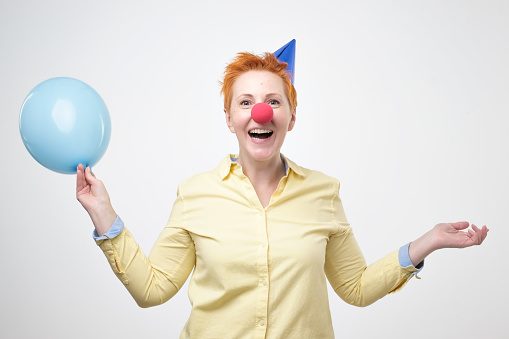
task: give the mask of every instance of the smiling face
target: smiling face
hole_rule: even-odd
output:
[[[231,132],[236,134],[239,144],[239,163],[273,161],[279,161],[281,148],[285,139],[287,132],[293,129],[295,121],[295,110],[292,111],[286,94],[283,80],[277,75],[268,71],[248,71],[239,76],[233,86],[232,101],[229,110],[225,110],[227,124]],[[262,102],[271,105],[274,112],[273,119],[265,124],[256,123],[251,117],[251,110],[254,105]]]

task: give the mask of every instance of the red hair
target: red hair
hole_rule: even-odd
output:
[[[226,66],[223,81],[219,83],[222,85],[221,93],[224,97],[224,107],[226,111],[229,111],[231,105],[233,92],[233,86],[238,77],[244,73],[252,70],[265,71],[271,72],[277,75],[284,81],[285,93],[288,99],[292,113],[294,111],[297,105],[297,93],[291,81],[291,75],[286,71],[287,63],[280,63],[278,59],[271,53],[265,53],[260,56],[245,52],[237,54],[236,58],[231,63]]]

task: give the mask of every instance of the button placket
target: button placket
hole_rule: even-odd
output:
[[[266,210],[261,210],[257,215],[257,221],[256,223],[258,238],[260,245],[258,249],[257,261],[258,279],[258,297],[256,311],[257,326],[260,332],[260,335],[266,331],[269,297],[269,283],[268,276],[269,278],[268,265],[268,252],[269,248],[268,243]]]

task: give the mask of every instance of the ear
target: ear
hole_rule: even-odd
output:
[[[288,127],[288,131],[289,131],[293,130],[296,120],[296,110],[294,110],[294,113],[293,111],[292,116]]]
[[[231,118],[230,113],[225,110],[227,109],[224,109],[226,123],[229,129],[232,133],[236,133],[235,132]]]

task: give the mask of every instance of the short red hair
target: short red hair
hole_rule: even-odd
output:
[[[233,85],[239,76],[246,72],[254,70],[271,72],[277,75],[284,81],[285,93],[289,101],[290,107],[292,112],[294,111],[297,105],[297,93],[291,81],[291,75],[286,70],[288,64],[279,62],[279,60],[271,53],[265,53],[260,56],[245,52],[237,54],[236,58],[231,63],[226,66],[223,81],[220,82],[222,86],[221,93],[224,97],[224,107],[226,111],[229,111],[231,106],[233,91]]]

